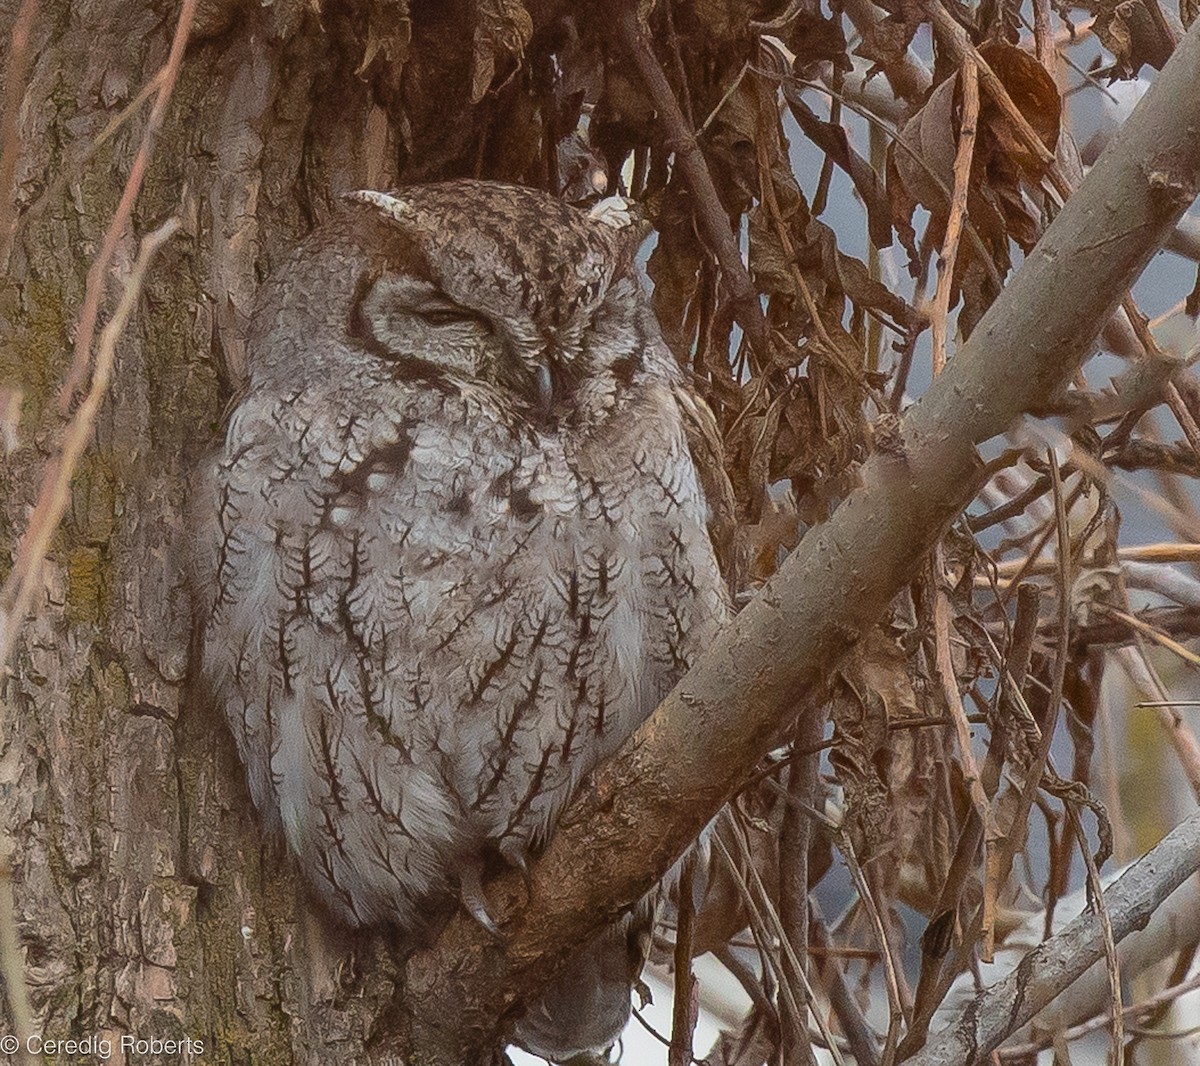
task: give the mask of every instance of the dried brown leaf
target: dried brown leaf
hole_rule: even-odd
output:
[[[876,22],[867,23],[862,27],[863,33],[862,40],[854,53],[872,62],[871,73],[900,69],[907,63],[907,50],[922,20],[919,14],[905,16],[890,14],[885,18]]]
[[[506,55],[514,57],[519,63],[533,33],[533,21],[521,0],[477,0],[475,13],[476,17],[472,51],[470,102],[477,103],[486,95],[494,79],[497,59]]]
[[[1096,18],[1093,28],[1099,39],[1113,56],[1116,75],[1123,78],[1134,78],[1145,64],[1160,70],[1174,49],[1175,36],[1156,0],[1135,3],[1128,0],[1097,0],[1084,6],[1094,11]],[[1195,0],[1181,0],[1179,18],[1189,27],[1196,8]]]
[[[891,207],[881,178],[870,165],[851,146],[845,130],[841,125],[820,119],[807,105],[799,93],[784,86],[785,97],[792,114],[806,137],[816,145],[849,176],[862,199],[867,213],[869,233],[872,243],[879,248],[888,247],[892,242]]]
[[[808,232],[810,247],[814,245],[819,249],[823,274],[827,280],[835,280],[841,291],[858,307],[871,309],[888,317],[903,330],[914,330],[920,327],[920,314],[902,298],[876,279],[871,277],[865,265],[859,260],[842,252],[837,245],[836,236],[831,228],[816,218],[809,223]]]
[[[993,42],[982,46],[980,53],[1002,83],[1013,102],[1047,149],[1053,152],[1058,140],[1061,121],[1062,100],[1053,78],[1032,53],[1003,42]],[[981,105],[981,128],[987,131],[999,152],[1016,163],[1032,180],[1040,180],[1046,174],[1046,164],[1026,149],[1002,115],[998,105],[986,94]]]
[[[957,78],[948,78],[935,87],[926,103],[901,129],[901,138],[908,149],[891,146],[891,169],[901,183],[908,198],[923,206],[933,214],[944,217],[948,209],[948,196],[946,190],[952,187],[957,128],[954,119]],[[892,189],[894,210],[904,210],[895,200],[900,190]]]
[[[861,862],[872,862],[890,850],[894,829],[894,814],[890,801],[890,784],[893,755],[889,729],[890,717],[910,715],[915,708],[904,656],[888,638],[873,628],[838,669],[831,716],[835,729],[831,760],[845,794],[851,832]]]
[[[928,888],[939,885],[950,862],[952,811],[944,810],[941,765],[946,759],[939,730],[904,728],[906,722],[929,717],[912,683],[910,663],[896,635],[878,627],[867,634],[839,673],[839,695],[832,701],[836,744],[830,757],[845,792],[850,827],[860,860],[876,868],[875,885],[887,885],[894,896],[904,890],[907,898],[933,897]]]
[[[688,327],[688,313],[693,300],[696,296],[705,253],[696,235],[690,207],[690,199],[677,180],[673,180],[665,190],[656,224],[658,239],[647,263],[647,274],[653,283],[652,304],[666,342],[682,365],[687,365],[695,339],[694,331]]]

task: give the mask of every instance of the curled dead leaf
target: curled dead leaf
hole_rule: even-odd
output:
[[[992,42],[981,47],[980,54],[997,76],[1019,111],[1049,151],[1054,152],[1059,137],[1062,106],[1061,98],[1053,78],[1032,54],[1005,42]],[[981,103],[981,126],[994,141],[995,149],[1013,161],[1033,180],[1039,180],[1046,174],[1046,164],[1027,150],[1018,139],[994,100],[985,93]]]

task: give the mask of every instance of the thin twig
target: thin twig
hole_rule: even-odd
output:
[[[1117,550],[1118,562],[1168,563],[1200,562],[1200,544],[1181,542],[1158,542],[1152,544],[1123,546]],[[1005,581],[1024,568],[1026,575],[1048,574],[1055,570],[1055,564],[1049,560],[1033,561],[1025,568],[1025,558],[1000,562],[997,567],[997,576]]]
[[[1156,698],[1155,713],[1174,751],[1195,798],[1200,801],[1200,742],[1183,717],[1169,700],[1167,690],[1146,654],[1145,648],[1135,632],[1135,645],[1122,651],[1117,657],[1118,662],[1136,686]]]
[[[1108,1058],[1109,1066],[1119,1066],[1124,1045],[1120,969],[1110,915],[1105,901],[1100,875],[1083,826],[1077,804],[1068,800],[1065,804],[1067,815],[1077,840],[1086,869],[1089,901],[1101,923],[1106,971],[1109,979],[1111,1025],[1111,1042]]]
[[[1038,1039],[1025,1043],[1008,1045],[998,1052],[1002,1061],[1022,1062],[1054,1044],[1055,1040],[1061,1038],[1066,1044],[1081,1038],[1111,1023],[1109,1012],[1064,1030],[1046,1034]],[[1188,993],[1200,989],[1200,973],[1192,977],[1168,988],[1138,1003],[1122,1007],[1120,1013],[1126,1018],[1138,1018],[1145,1014],[1152,1014]]]
[[[835,99],[885,134],[896,145],[921,169],[932,184],[942,193],[945,202],[948,206],[952,199],[952,191],[926,158],[920,146],[906,139],[902,131],[825,84],[753,66],[752,71],[766,78],[777,81],[783,86],[786,100],[789,88],[797,86],[814,90]],[[967,218],[964,228],[992,282],[999,288],[1003,286],[1004,281],[980,234]]]
[[[1182,397],[1174,382],[1168,382],[1166,389],[1166,395],[1168,406],[1184,433],[1194,452],[1200,458],[1200,429]]]
[[[838,845],[858,892],[861,903],[868,917],[878,944],[884,966],[885,985],[887,989],[889,1022],[881,1057],[882,1066],[890,1066],[897,1061],[900,1029],[905,1020],[904,1004],[901,997],[899,981],[900,968],[893,954],[893,947],[884,926],[883,919],[865,875],[858,861],[849,833],[842,828],[838,834]]]
[[[1072,190],[1056,161],[1055,153],[1045,145],[1013,101],[1002,81],[983,58],[964,30],[939,0],[925,0],[925,6],[940,40],[946,43],[955,61],[961,65],[968,57],[976,63],[981,84],[998,107],[1005,120],[1023,147],[1046,168],[1046,173],[1057,193],[1065,200]]]
[[[940,544],[935,550],[933,567],[935,591],[934,599],[935,667],[958,743],[961,771],[972,805],[984,831],[984,842],[995,842],[997,832],[988,797],[982,783],[982,778],[970,747],[970,727],[962,700],[954,668],[950,645],[950,632],[952,605],[949,594],[945,586],[944,551]]]
[[[811,756],[792,760],[788,770],[787,791],[790,802],[785,805],[778,834],[778,910],[782,928],[801,966],[807,968],[809,957],[808,887],[809,875],[808,863],[811,821],[800,808],[800,804],[814,803],[818,777],[818,759]],[[781,1029],[782,1066],[815,1066],[815,1060],[807,1030]],[[826,717],[820,713],[801,716],[793,743],[807,748],[821,742]],[[788,978],[801,988],[800,977],[790,974]],[[791,968],[785,964],[785,974]]]
[[[1099,915],[1084,912],[1059,933],[1031,950],[1007,976],[979,993],[949,1026],[942,1030],[927,1048],[913,1057],[905,1066],[959,1066],[964,1062],[979,1062],[1041,1011],[1103,955],[1104,933]],[[1200,867],[1200,813],[1196,813],[1167,834],[1159,844],[1125,871],[1106,891],[1105,900],[1111,920],[1113,940],[1118,943],[1136,929],[1142,929],[1165,899]]]
[[[1200,657],[1170,637],[1160,632],[1152,626],[1133,615],[1103,603],[1094,603],[1094,607],[1098,612],[1110,617],[1118,619],[1193,666],[1200,666]]]
[[[976,516],[967,516],[966,523],[968,528],[972,533],[977,534],[997,524],[1005,523],[1022,514],[1036,501],[1050,489],[1050,480],[1047,475],[1034,481],[1017,495],[984,514]],[[1012,564],[1012,572],[1015,573],[1018,568],[1017,564]],[[1003,567],[1010,564],[1002,563],[1000,567],[1003,573]]]
[[[1018,568],[1010,582],[1001,586],[1001,604],[1007,604],[1013,592],[1027,578],[1030,568],[1037,564],[1043,550],[1055,534],[1056,526],[1050,522],[1040,533],[1033,547],[1024,561],[1025,566]],[[1066,509],[1069,513],[1086,489],[1086,482],[1082,481],[1072,489],[1065,503]],[[1051,572],[1057,571],[1057,562],[1051,564]],[[1052,477],[1051,488],[1055,484]]]
[[[634,1008],[631,1013],[633,1018],[637,1021],[650,1036],[667,1049],[671,1047],[671,1041],[661,1033],[646,1019],[641,1010]],[[694,1058],[689,1061],[694,1066],[704,1066]],[[588,1062],[586,1055],[582,1061]],[[573,1058],[572,1062],[577,1061]]]
[[[961,120],[957,151],[953,167],[954,185],[938,269],[938,280],[930,318],[932,338],[932,364],[934,377],[939,375],[945,366],[949,308],[955,268],[964,218],[966,214],[980,105],[978,78],[978,69],[969,55],[958,72],[963,95]]]
[[[1017,793],[1016,804],[1003,839],[989,862],[988,877],[1000,885],[1007,881],[1017,854],[1024,846],[1029,815],[1044,775],[1061,705],[1070,646],[1072,563],[1067,507],[1057,460],[1052,450],[1047,455],[1052,482],[1055,506],[1059,572],[1059,629],[1052,676],[1051,692],[1042,724],[1040,741],[1025,773],[1024,785]],[[981,953],[986,959],[994,950],[994,925],[990,925],[981,906],[978,927],[983,936]]]
[[[147,101],[160,90],[168,68],[164,66],[154,73],[136,94],[80,152],[72,148],[70,159],[14,223],[16,234],[26,230],[43,212],[81,172],[86,165],[104,145],[138,113]]]
[[[1095,17],[1090,17],[1074,24],[1068,24],[1063,28],[1053,33],[1050,39],[1052,47],[1057,51],[1064,49],[1069,46],[1080,42],[1091,36],[1095,21]],[[1021,49],[1040,55],[1036,38],[1036,24],[1035,26],[1035,36],[1021,38],[1018,44]],[[1049,72],[1053,75],[1055,71],[1048,67]]]
[[[819,969],[824,981],[827,995],[834,1013],[844,1033],[857,1066],[879,1066],[878,1043],[857,1002],[846,985],[842,969],[837,960],[837,953],[833,949],[816,898],[809,897],[809,926],[811,937],[810,953],[825,960]]]
[[[1049,0],[1034,0],[1033,5],[1035,53],[1038,60],[1047,71],[1052,78],[1056,78],[1057,58],[1057,45],[1051,25],[1051,13]]]
[[[859,368],[848,364],[840,348],[835,345],[824,324],[814,298],[797,264],[797,257],[780,212],[771,174],[770,161],[766,156],[765,131],[761,131],[757,139],[758,149],[760,192],[764,203],[768,208],[774,227],[795,285],[827,357],[834,360],[847,372],[853,376],[857,376]]]
[[[694,199],[695,216],[706,243],[720,265],[739,322],[764,365],[770,360],[769,331],[756,290],[743,261],[734,235],[695,134],[689,126],[662,67],[639,25],[635,4],[626,1],[620,4],[615,16],[617,34],[633,62],[656,110],[666,148],[675,153],[677,165]]]
[[[692,970],[692,955],[695,922],[694,877],[697,855],[693,851],[684,861],[678,887],[678,923],[675,933],[674,958],[674,992],[672,1006],[672,1026],[668,1058],[669,1066],[687,1066],[693,1060],[693,1037],[698,1015],[697,983]]]
[[[736,77],[695,133],[698,138],[702,137],[741,84],[749,68],[749,59],[743,63]]]
[[[824,1018],[824,1012],[818,1009],[815,1002],[815,993],[804,969],[800,964],[787,937],[776,910],[752,860],[751,853],[742,828],[738,825],[733,835],[742,854],[750,880],[762,906],[762,913],[770,922],[771,933],[778,940],[780,948],[805,991],[807,1003],[811,1005],[811,1014],[837,1066],[845,1066],[837,1044]],[[786,987],[787,983],[781,970],[781,985]],[[714,842],[721,843],[714,833]],[[722,849],[728,859],[728,853],[722,845]],[[799,1019],[804,1022],[803,1011]]]
[[[718,833],[713,834],[713,843],[725,862],[750,919],[750,926],[759,944],[764,976],[771,973],[779,985],[779,1007],[788,1014],[797,1026],[806,1026],[806,1019],[792,987],[783,974],[781,964],[769,947],[773,941],[778,941],[779,933],[767,919],[774,914],[774,908],[764,889],[760,894],[750,887],[754,871],[748,847],[742,837],[741,827],[731,818],[728,823],[731,828],[730,836],[737,844],[746,865],[746,873],[739,867]],[[780,1017],[780,1026],[785,1020]]]

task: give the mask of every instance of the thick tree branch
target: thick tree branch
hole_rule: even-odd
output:
[[[407,966],[408,1037],[413,1060],[429,1065],[475,1062],[493,1037],[498,1019],[508,1018],[577,943],[640,897],[673,862],[782,734],[845,651],[882,616],[895,594],[909,581],[940,534],[974,496],[982,465],[975,447],[1009,428],[1028,410],[1068,382],[1128,288],[1196,195],[1200,163],[1200,26],[1194,27],[1124,127],[943,374],[862,469],[860,486],[824,525],[811,531],[759,596],[743,610],[620,753],[594,775],[527,876],[504,874],[489,885],[490,905],[505,932],[498,942],[462,913],[455,916],[432,948],[413,955]]]
[[[1053,937],[1029,951],[1009,975],[981,992],[963,1011],[956,1022],[936,1036],[930,1046],[911,1059],[908,1066],[958,1066],[975,1063],[1018,1030],[1101,958],[1105,949],[1101,914],[1086,911]],[[1200,812],[1171,831],[1158,845],[1135,863],[1103,894],[1116,942],[1146,926],[1155,910],[1200,866]]]

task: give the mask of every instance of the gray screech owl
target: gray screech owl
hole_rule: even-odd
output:
[[[415,943],[461,898],[486,924],[479,873],[497,859],[519,865],[546,840],[582,777],[615,751],[667,693],[726,616],[729,604],[706,526],[710,509],[691,447],[715,439],[711,417],[685,386],[640,290],[633,261],[638,238],[626,215],[609,201],[589,214],[526,188],[466,181],[409,188],[398,194],[360,193],[301,244],[262,287],[248,343],[249,384],[231,416],[225,447],[201,490],[198,574],[203,605],[203,669],[232,726],[256,806],[284,834],[305,874],[338,918],[354,926],[390,924]],[[550,1059],[610,1046],[628,1018],[632,977],[629,919],[588,945],[518,1027],[517,1039]]]

